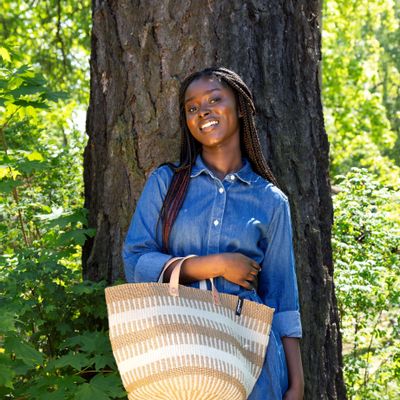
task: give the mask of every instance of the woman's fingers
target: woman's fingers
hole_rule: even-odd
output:
[[[259,270],[252,269],[254,270],[250,271],[250,274],[256,276],[258,275],[259,271]]]
[[[245,282],[244,280],[244,284],[240,285],[249,290],[253,289],[254,285],[253,286],[253,282],[250,282],[246,280]]]
[[[257,276],[261,269],[260,265],[256,262],[250,258],[242,254],[238,253],[226,253],[223,258],[226,262],[225,271],[222,276],[226,279],[243,287],[250,290],[256,286],[257,282]]]
[[[261,267],[257,264],[252,264],[252,268],[251,273],[256,274],[256,275],[261,271]]]
[[[258,274],[256,273],[251,272],[247,277],[246,280],[253,282],[254,281],[258,279]]]
[[[260,265],[256,263],[252,263],[251,265],[253,269],[255,269],[258,273],[261,269],[261,266]]]

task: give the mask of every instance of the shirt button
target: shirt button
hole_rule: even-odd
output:
[[[214,220],[214,222],[213,222],[215,226],[218,226],[219,225],[219,221],[218,220]]]
[[[224,189],[223,188],[219,188],[219,193],[223,194],[222,193],[224,192]]]
[[[230,177],[229,177],[232,181],[235,180],[235,176],[234,175],[230,175]]]

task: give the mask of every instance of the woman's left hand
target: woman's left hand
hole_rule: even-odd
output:
[[[303,391],[301,388],[295,389],[297,388],[290,387],[286,392],[283,398],[283,400],[303,400]]]

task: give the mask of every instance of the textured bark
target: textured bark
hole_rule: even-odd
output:
[[[341,369],[341,346],[334,288],[331,244],[332,205],[328,175],[328,143],[324,127],[320,91],[320,1],[300,0],[241,1],[237,0],[182,1],[178,0],[162,1],[116,1],[94,0],[91,69],[91,96],[87,122],[89,140],[85,153],[85,186],[86,206],[89,210],[89,225],[98,229],[95,238],[86,242],[83,253],[84,277],[95,280],[104,279],[111,281],[124,276],[120,253],[124,236],[148,172],[162,162],[177,159],[179,138],[177,94],[180,80],[190,72],[211,65],[224,65],[238,72],[253,91],[258,112],[257,122],[265,153],[283,190],[290,198],[294,231],[294,239],[304,334],[302,341],[302,353],[305,372],[306,399],[346,399]]]

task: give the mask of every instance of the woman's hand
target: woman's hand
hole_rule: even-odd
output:
[[[240,253],[223,253],[218,256],[220,256],[220,260],[222,271],[221,276],[225,279],[241,286],[247,289],[252,289],[256,287],[257,281],[257,276],[261,269],[260,265],[250,258]]]
[[[257,276],[261,268],[254,260],[240,253],[223,253],[196,257],[186,259],[182,265],[180,280],[181,283],[189,283],[195,281],[213,278],[220,276],[247,289],[251,289],[255,288],[257,281]],[[164,282],[169,282],[171,272],[178,261],[174,261],[164,273]]]

